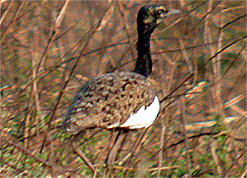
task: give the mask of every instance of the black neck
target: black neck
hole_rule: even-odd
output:
[[[151,27],[150,29],[150,26],[140,25],[140,23],[138,23],[138,39],[137,46],[138,56],[136,64],[134,71],[135,72],[142,75],[146,77],[152,72],[152,63],[150,51],[150,40],[151,34],[153,31],[155,27]]]

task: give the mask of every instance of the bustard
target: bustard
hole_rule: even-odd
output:
[[[160,107],[159,99],[156,95],[155,90],[151,82],[147,78],[152,71],[152,62],[150,52],[150,37],[156,26],[162,22],[166,17],[179,12],[178,10],[172,9],[168,9],[161,5],[148,5],[141,8],[138,13],[137,22],[138,41],[137,44],[138,57],[136,63],[135,68],[133,72],[127,72],[111,73],[98,76],[91,79],[82,84],[75,96],[65,115],[63,124],[65,127],[67,132],[75,135],[88,129],[98,128],[124,130],[140,129],[149,127],[154,121],[159,113]],[[115,161],[116,154],[116,150],[111,156],[111,161]]]

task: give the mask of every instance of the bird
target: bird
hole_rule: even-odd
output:
[[[174,9],[169,9],[162,5],[145,5],[139,9],[137,17],[137,30],[138,36],[137,47],[136,47],[138,54],[135,67],[133,71],[109,73],[94,77],[83,83],[75,95],[65,114],[63,121],[63,125],[66,131],[72,135],[76,135],[89,129],[100,128],[110,130],[123,130],[128,131],[150,127],[157,117],[160,110],[160,103],[152,82],[147,78],[152,71],[152,62],[150,50],[150,41],[151,35],[156,27],[163,22],[165,18],[171,15],[179,13],[181,11]],[[115,159],[113,155],[113,160]]]

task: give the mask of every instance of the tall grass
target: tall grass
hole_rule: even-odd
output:
[[[70,135],[64,132],[61,126],[62,117],[78,87],[85,81],[94,76],[109,72],[132,71],[135,63],[137,34],[136,29],[136,17],[138,9],[148,2],[140,1],[67,1],[0,1],[1,9],[1,96],[1,117],[0,126],[1,130],[0,175],[4,177],[21,176],[39,177],[54,176],[93,176],[90,170],[73,152],[69,145]],[[200,177],[246,177],[246,114],[246,10],[247,6],[245,1],[181,1],[164,1],[151,2],[182,10],[180,16],[172,17],[159,26],[152,37],[152,51],[154,70],[150,78],[154,84],[159,98],[162,103],[161,112],[154,125],[146,130],[133,131],[127,138],[118,156],[118,160],[115,165],[115,174],[121,177],[148,177],[152,176],[163,177],[191,176]],[[109,131],[95,129],[86,131],[81,137],[81,143],[80,147],[97,169],[97,176],[103,176],[105,167],[104,161],[117,134]]]

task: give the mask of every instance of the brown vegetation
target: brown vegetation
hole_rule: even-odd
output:
[[[141,1],[44,1],[0,1],[1,9],[1,89],[1,115],[0,128],[1,132],[0,175],[5,177],[10,176],[75,176],[92,175],[89,168],[73,153],[68,143],[70,136],[60,128],[63,115],[74,94],[81,83],[94,76],[108,72],[127,71],[133,70],[136,57],[135,45],[137,40],[136,25],[137,10],[147,2]],[[202,177],[215,176],[242,177],[246,176],[246,123],[246,61],[247,57],[246,48],[246,10],[247,6],[245,1],[163,1],[151,2],[182,10],[182,14],[166,20],[164,24],[157,28],[152,37],[151,51],[154,64],[154,70],[150,78],[155,84],[159,98],[162,102],[161,113],[153,126],[146,130],[134,131],[127,138],[118,157],[118,162],[114,166],[116,175],[124,177],[177,176],[189,176]],[[102,176],[104,172],[104,161],[117,133],[101,130],[88,130],[81,138],[81,148],[90,160],[98,169],[97,176]]]

